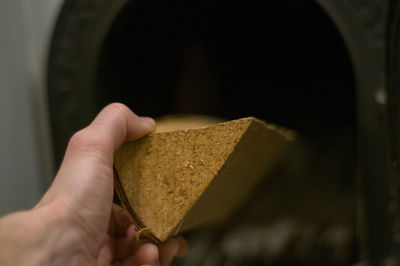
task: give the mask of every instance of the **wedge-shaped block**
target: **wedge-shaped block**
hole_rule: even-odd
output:
[[[257,183],[260,178],[267,173],[282,155],[288,143],[292,138],[292,134],[254,118],[245,118],[203,127],[196,129],[189,129],[158,133],[154,133],[133,142],[126,142],[115,154],[116,188],[121,201],[135,219],[138,227],[148,236],[157,242],[161,242],[182,231],[220,220],[228,216],[239,202]]]

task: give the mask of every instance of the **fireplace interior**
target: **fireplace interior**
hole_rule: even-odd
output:
[[[254,0],[243,2],[221,0],[155,1],[129,1],[114,16],[104,35],[96,44],[98,51],[90,74],[74,80],[78,83],[83,79],[88,86],[90,103],[96,112],[108,103],[116,101],[125,103],[138,114],[159,117],[169,114],[201,114],[230,119],[252,116],[295,130],[298,134],[298,140],[272,175],[268,176],[231,218],[223,223],[187,233],[191,250],[187,257],[176,261],[175,265],[351,265],[359,260],[359,237],[356,218],[357,150],[355,81],[352,62],[342,36],[329,16],[316,2],[308,0],[292,1],[288,0],[270,1],[266,5]],[[56,156],[60,161],[67,137],[58,138],[55,134]],[[90,116],[79,122],[83,125],[89,121],[95,112],[89,111]],[[91,47],[87,46],[81,53],[90,53]]]
[[[267,180],[230,222],[226,224],[192,233],[187,237],[194,242],[193,251],[181,265],[350,265],[355,259],[355,213],[356,141],[355,90],[352,65],[342,38],[330,19],[317,4],[311,1],[277,1],[269,6],[260,6],[255,0],[246,4],[223,1],[178,1],[172,8],[169,2],[152,2],[132,3],[125,8],[114,23],[104,43],[99,60],[96,80],[99,108],[111,101],[122,101],[138,113],[159,117],[169,113],[202,114],[230,119],[253,116],[294,129],[299,133],[299,140],[275,175]],[[252,251],[248,246],[248,241],[253,242]],[[199,248],[204,241],[208,248]]]

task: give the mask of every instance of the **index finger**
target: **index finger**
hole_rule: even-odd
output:
[[[114,103],[105,107],[98,115],[90,125],[74,134],[70,141],[60,169],[51,187],[41,202],[42,203],[52,200],[64,190],[64,194],[71,195],[78,190],[85,191],[80,194],[94,195],[92,197],[100,202],[100,198],[106,202],[111,202],[113,192],[112,183],[112,175],[113,153],[124,141],[137,139],[155,130],[155,122],[150,118],[140,117],[134,114],[129,108],[122,104]],[[93,190],[94,181],[101,184]]]
[[[112,157],[113,153],[124,141],[137,139],[155,130],[155,122],[150,118],[144,117],[140,117],[135,114],[125,105],[118,103],[114,103],[105,107],[98,115],[90,125],[74,134],[69,143],[64,159],[63,164],[68,162],[69,158],[74,158],[80,154],[96,156],[108,160],[108,163],[112,163]]]

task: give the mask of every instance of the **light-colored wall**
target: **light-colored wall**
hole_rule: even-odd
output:
[[[31,207],[40,197],[49,183],[54,173],[51,151],[50,138],[44,85],[45,67],[49,38],[62,0],[0,0],[0,7],[0,215],[13,211]]]

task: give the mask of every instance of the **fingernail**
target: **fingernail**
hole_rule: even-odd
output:
[[[150,132],[154,132],[156,129],[156,124],[155,120],[149,117],[140,117],[141,121],[144,122],[149,129]]]

